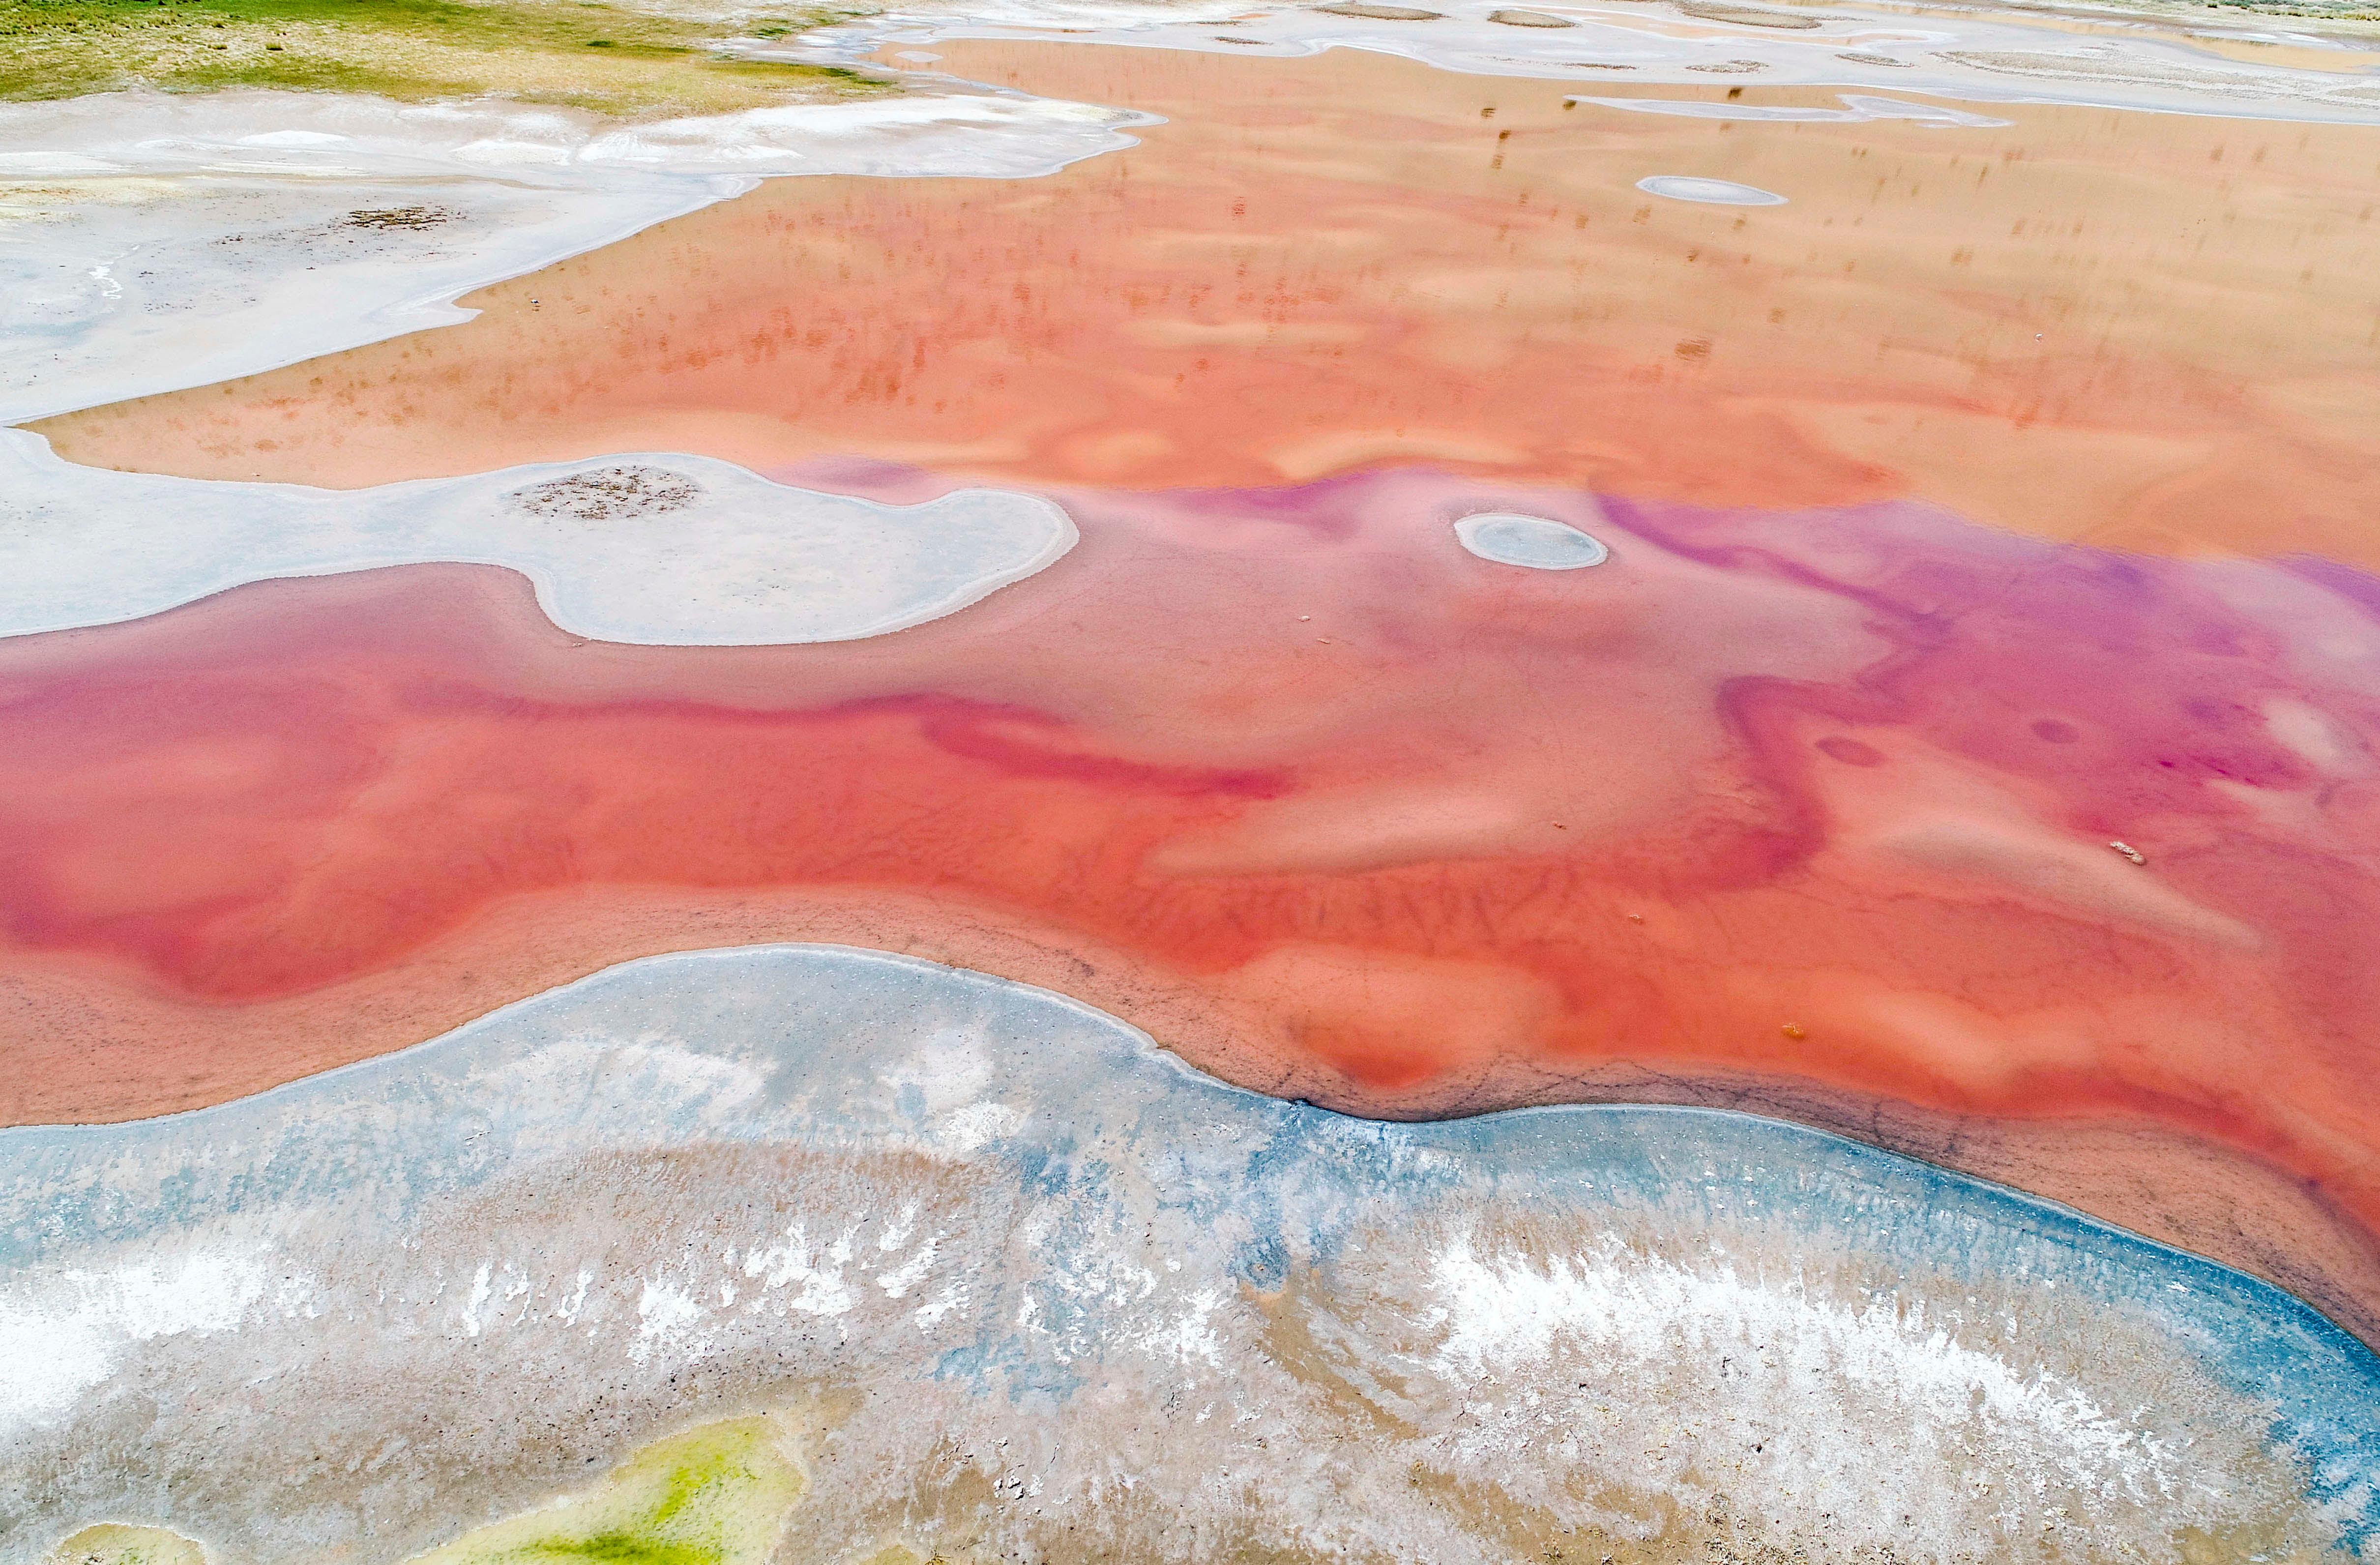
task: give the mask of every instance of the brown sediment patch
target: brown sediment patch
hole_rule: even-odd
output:
[[[700,485],[681,474],[648,467],[624,465],[585,471],[526,487],[507,497],[518,510],[539,516],[568,516],[583,520],[622,520],[645,518],[684,509],[703,495]]]
[[[2380,628],[2345,595],[2276,568],[2132,559],[2004,538],[1906,506],[1777,518],[1613,504],[1410,474],[1271,491],[1070,498],[1084,540],[1064,562],[951,618],[876,640],[808,647],[676,649],[589,643],[553,629],[519,577],[460,565],[262,584],[129,625],[0,642],[0,855],[8,1120],[117,1119],[215,1100],[410,1042],[613,960],[668,949],[790,938],[906,950],[1079,994],[1242,1085],[1371,1113],[1418,1115],[1596,1097],[1717,1102],[1813,1121],[2030,1187],[2276,1278],[2365,1331],[2380,1315],[2380,1120],[2362,1087],[2380,1030],[2373,698]],[[1594,571],[1527,573],[1465,555],[1450,519],[1483,507],[1571,516],[1613,548]]]
[[[397,208],[352,210],[338,221],[340,226],[382,230],[419,230],[436,227],[456,220],[461,214],[451,209],[418,203]]]
[[[1141,145],[1035,181],[792,179],[476,297],[480,319],[234,383],[76,415],[42,425],[74,459],[103,465],[347,485],[633,449],[684,448],[764,467],[853,452],[1009,481],[1248,486],[1311,474],[1313,452],[1343,467],[1424,457],[1477,471],[1707,503],[1785,505],[1918,495],[2011,529],[2168,550],[2297,551],[2380,562],[2362,501],[2380,452],[2380,412],[2367,370],[2380,318],[2363,281],[2380,129],[2015,105],[2008,127],[1730,122],[1564,104],[1563,84],[1463,76],[1356,50],[1292,60],[1065,44],[950,41],[938,68],[1028,90],[1161,113]],[[1633,182],[1658,172],[1726,177],[1792,198],[1757,213],[1645,200]],[[1835,104],[1831,93],[1776,90],[1747,103]]]

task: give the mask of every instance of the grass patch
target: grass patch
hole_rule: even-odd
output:
[[[493,94],[619,115],[723,112],[789,101],[814,101],[896,91],[891,82],[844,67],[738,58],[721,52],[731,37],[782,38],[860,13],[845,9],[798,9],[722,21],[577,0],[0,0],[0,99],[50,99],[142,86],[179,91],[249,87],[370,92],[413,102]]]

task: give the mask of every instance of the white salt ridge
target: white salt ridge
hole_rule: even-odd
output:
[[[2119,1411],[2111,1412],[2055,1373],[2022,1370],[2003,1356],[1961,1343],[1957,1327],[1932,1320],[1923,1304],[1884,1296],[1854,1301],[1773,1278],[1746,1277],[1725,1264],[1684,1267],[1604,1243],[1568,1256],[1478,1255],[1469,1239],[1456,1239],[1431,1257],[1431,1280],[1446,1333],[1433,1358],[1438,1374],[1491,1388],[1539,1374],[1569,1353],[1607,1364],[1643,1367],[1729,1359],[1743,1384],[1738,1413],[1831,1425],[1850,1438],[1876,1402],[1893,1405],[1896,1438],[1949,1468],[1958,1445],[1979,1438],[2029,1452],[2037,1469],[2089,1491],[2112,1491],[2133,1502],[2153,1503],[2188,1479],[2184,1454]]]
[[[64,463],[30,431],[0,431],[0,637],[29,634],[140,618],[248,582],[431,562],[496,564],[527,574],[555,625],[592,639],[653,645],[739,645],[845,640],[890,632],[950,613],[1056,561],[1078,540],[1072,519],[1049,500],[1003,491],[964,490],[918,505],[896,506],[776,484],[733,464],[680,454],[634,454],[350,491],[120,473]]]
[[[1031,177],[1132,143],[1124,130],[1148,115],[980,89],[836,103],[788,105],[616,127],[589,115],[500,103],[409,105],[363,96],[246,91],[203,94],[117,93],[0,108],[0,424],[15,423],[133,396],[204,384],[471,316],[455,298],[747,190],[761,177],[819,174],[936,177]]]
[[[2291,44],[2300,56],[2337,51],[2339,69],[2241,63],[2194,46],[2180,30],[2143,27],[2078,33],[2072,18],[1978,10],[1892,10],[1850,4],[1814,8],[1781,0],[1651,0],[1533,6],[1528,13],[1571,25],[1508,25],[1488,18],[1512,8],[1486,0],[1409,7],[1441,13],[1432,20],[1369,18],[1301,5],[1241,10],[1095,0],[912,0],[912,4],[805,39],[800,53],[856,60],[885,43],[913,46],[952,38],[1034,36],[1246,55],[1309,55],[1335,46],[1375,50],[1466,73],[1651,84],[1876,89],[1986,103],[2048,103],[2286,120],[2380,122],[2380,87],[2359,53],[2319,36],[2277,31],[2268,17],[2245,29],[2205,24],[2205,33]]]

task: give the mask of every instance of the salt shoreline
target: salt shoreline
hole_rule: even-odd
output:
[[[196,96],[132,91],[0,109],[0,272],[11,301],[0,309],[0,425],[248,375],[474,315],[455,299],[752,189],[762,178],[813,174],[930,177],[1026,178],[1129,144],[1144,115],[977,89],[840,103],[800,104],[621,127],[581,113],[492,103],[416,105],[343,95],[240,91]]]
[[[1283,6],[1217,18],[1186,17],[1173,8],[1119,0],[967,0],[895,9],[755,56],[885,65],[875,52],[958,39],[1038,40],[1304,58],[1336,47],[1381,52],[1468,75],[1526,77],[1638,87],[1840,88],[1990,103],[2033,103],[2283,121],[2380,123],[2380,40],[2362,49],[2290,32],[2196,38],[2114,16],[2092,19],[2026,11],[1841,6],[1812,10],[1785,0],[1597,0],[1531,7],[1524,24],[1491,19],[1517,14],[1488,0],[1437,0],[1410,18],[1356,14],[1360,7]],[[2335,54],[2336,68],[2226,57],[2262,45],[2292,60]]]

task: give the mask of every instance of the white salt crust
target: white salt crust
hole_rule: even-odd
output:
[[[1458,540],[1466,551],[1489,562],[1534,569],[1570,570],[1602,564],[1609,556],[1609,550],[1599,540],[1573,527],[1547,518],[1516,513],[1479,513],[1463,517],[1453,525]]]
[[[897,506],[777,484],[729,463],[681,454],[632,454],[349,491],[114,472],[64,463],[30,431],[0,431],[0,637],[114,623],[157,613],[249,582],[434,561],[497,564],[528,575],[550,618],[565,629],[596,639],[652,645],[741,645],[842,640],[883,634],[952,613],[1056,561],[1078,540],[1073,521],[1050,501],[1011,491],[965,489],[917,505]]]

